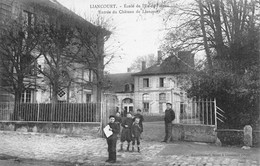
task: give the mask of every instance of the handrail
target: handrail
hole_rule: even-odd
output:
[[[224,111],[220,108],[218,106],[216,106],[217,109],[216,109],[216,115],[220,115],[221,116],[221,118],[218,117],[216,117],[218,121],[219,120],[221,122],[224,123],[224,120],[223,119],[228,119],[223,115],[226,112]],[[222,120],[221,118],[223,118]],[[218,111],[218,110],[220,110]],[[221,111],[219,112],[219,111]],[[221,112],[221,113],[220,113]]]
[[[222,121],[220,122],[224,123],[224,121],[217,117],[217,120]]]
[[[217,109],[218,109],[222,112],[225,113],[225,111],[224,111],[220,108],[217,106],[216,105]]]
[[[226,117],[218,112],[217,113],[217,114],[226,119]]]

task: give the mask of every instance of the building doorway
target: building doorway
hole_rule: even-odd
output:
[[[127,112],[133,113],[133,99],[129,98],[124,98],[126,99],[122,100],[123,116],[126,117]]]

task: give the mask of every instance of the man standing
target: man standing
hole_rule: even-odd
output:
[[[164,119],[165,123],[165,137],[163,141],[161,142],[164,142],[169,143],[171,139],[172,135],[172,122],[175,118],[175,114],[173,110],[172,109],[172,104],[170,103],[168,103],[166,104],[167,108],[165,111],[165,115]]]

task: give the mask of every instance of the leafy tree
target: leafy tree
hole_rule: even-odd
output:
[[[188,91],[190,96],[205,97],[216,97],[218,106],[226,111],[227,120],[225,122],[225,127],[240,128],[247,124],[255,125],[259,119],[259,40],[259,15],[256,14],[259,7],[259,1],[235,0],[230,1],[224,0],[212,0],[208,1],[196,0],[190,4],[176,5],[178,10],[175,9],[169,16],[179,16],[180,24],[174,27],[175,29],[169,32],[165,48],[168,52],[180,49],[205,50],[207,67],[202,71],[193,73],[192,78],[192,86]]]

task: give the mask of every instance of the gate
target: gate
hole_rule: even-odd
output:
[[[218,107],[217,107],[216,103],[216,99],[188,99],[190,100],[182,101],[174,101],[173,104],[173,108],[175,112],[176,116],[176,118],[175,123],[184,124],[197,124],[204,125],[213,126],[217,127],[217,122],[224,122],[225,117],[224,116],[225,112]]]
[[[224,122],[224,115],[223,117],[224,112],[216,106],[216,99],[189,99],[184,101],[176,101],[172,103],[176,116],[173,126],[173,139],[176,140],[188,141],[203,142],[214,143],[216,140],[216,135],[215,131],[217,128],[217,121]]]
[[[179,101],[175,101],[173,104],[173,109],[175,110],[176,114],[176,123],[187,124],[198,124],[211,125],[215,125],[216,123],[216,105],[215,100],[205,99],[197,99],[199,100],[191,99],[193,100]]]

